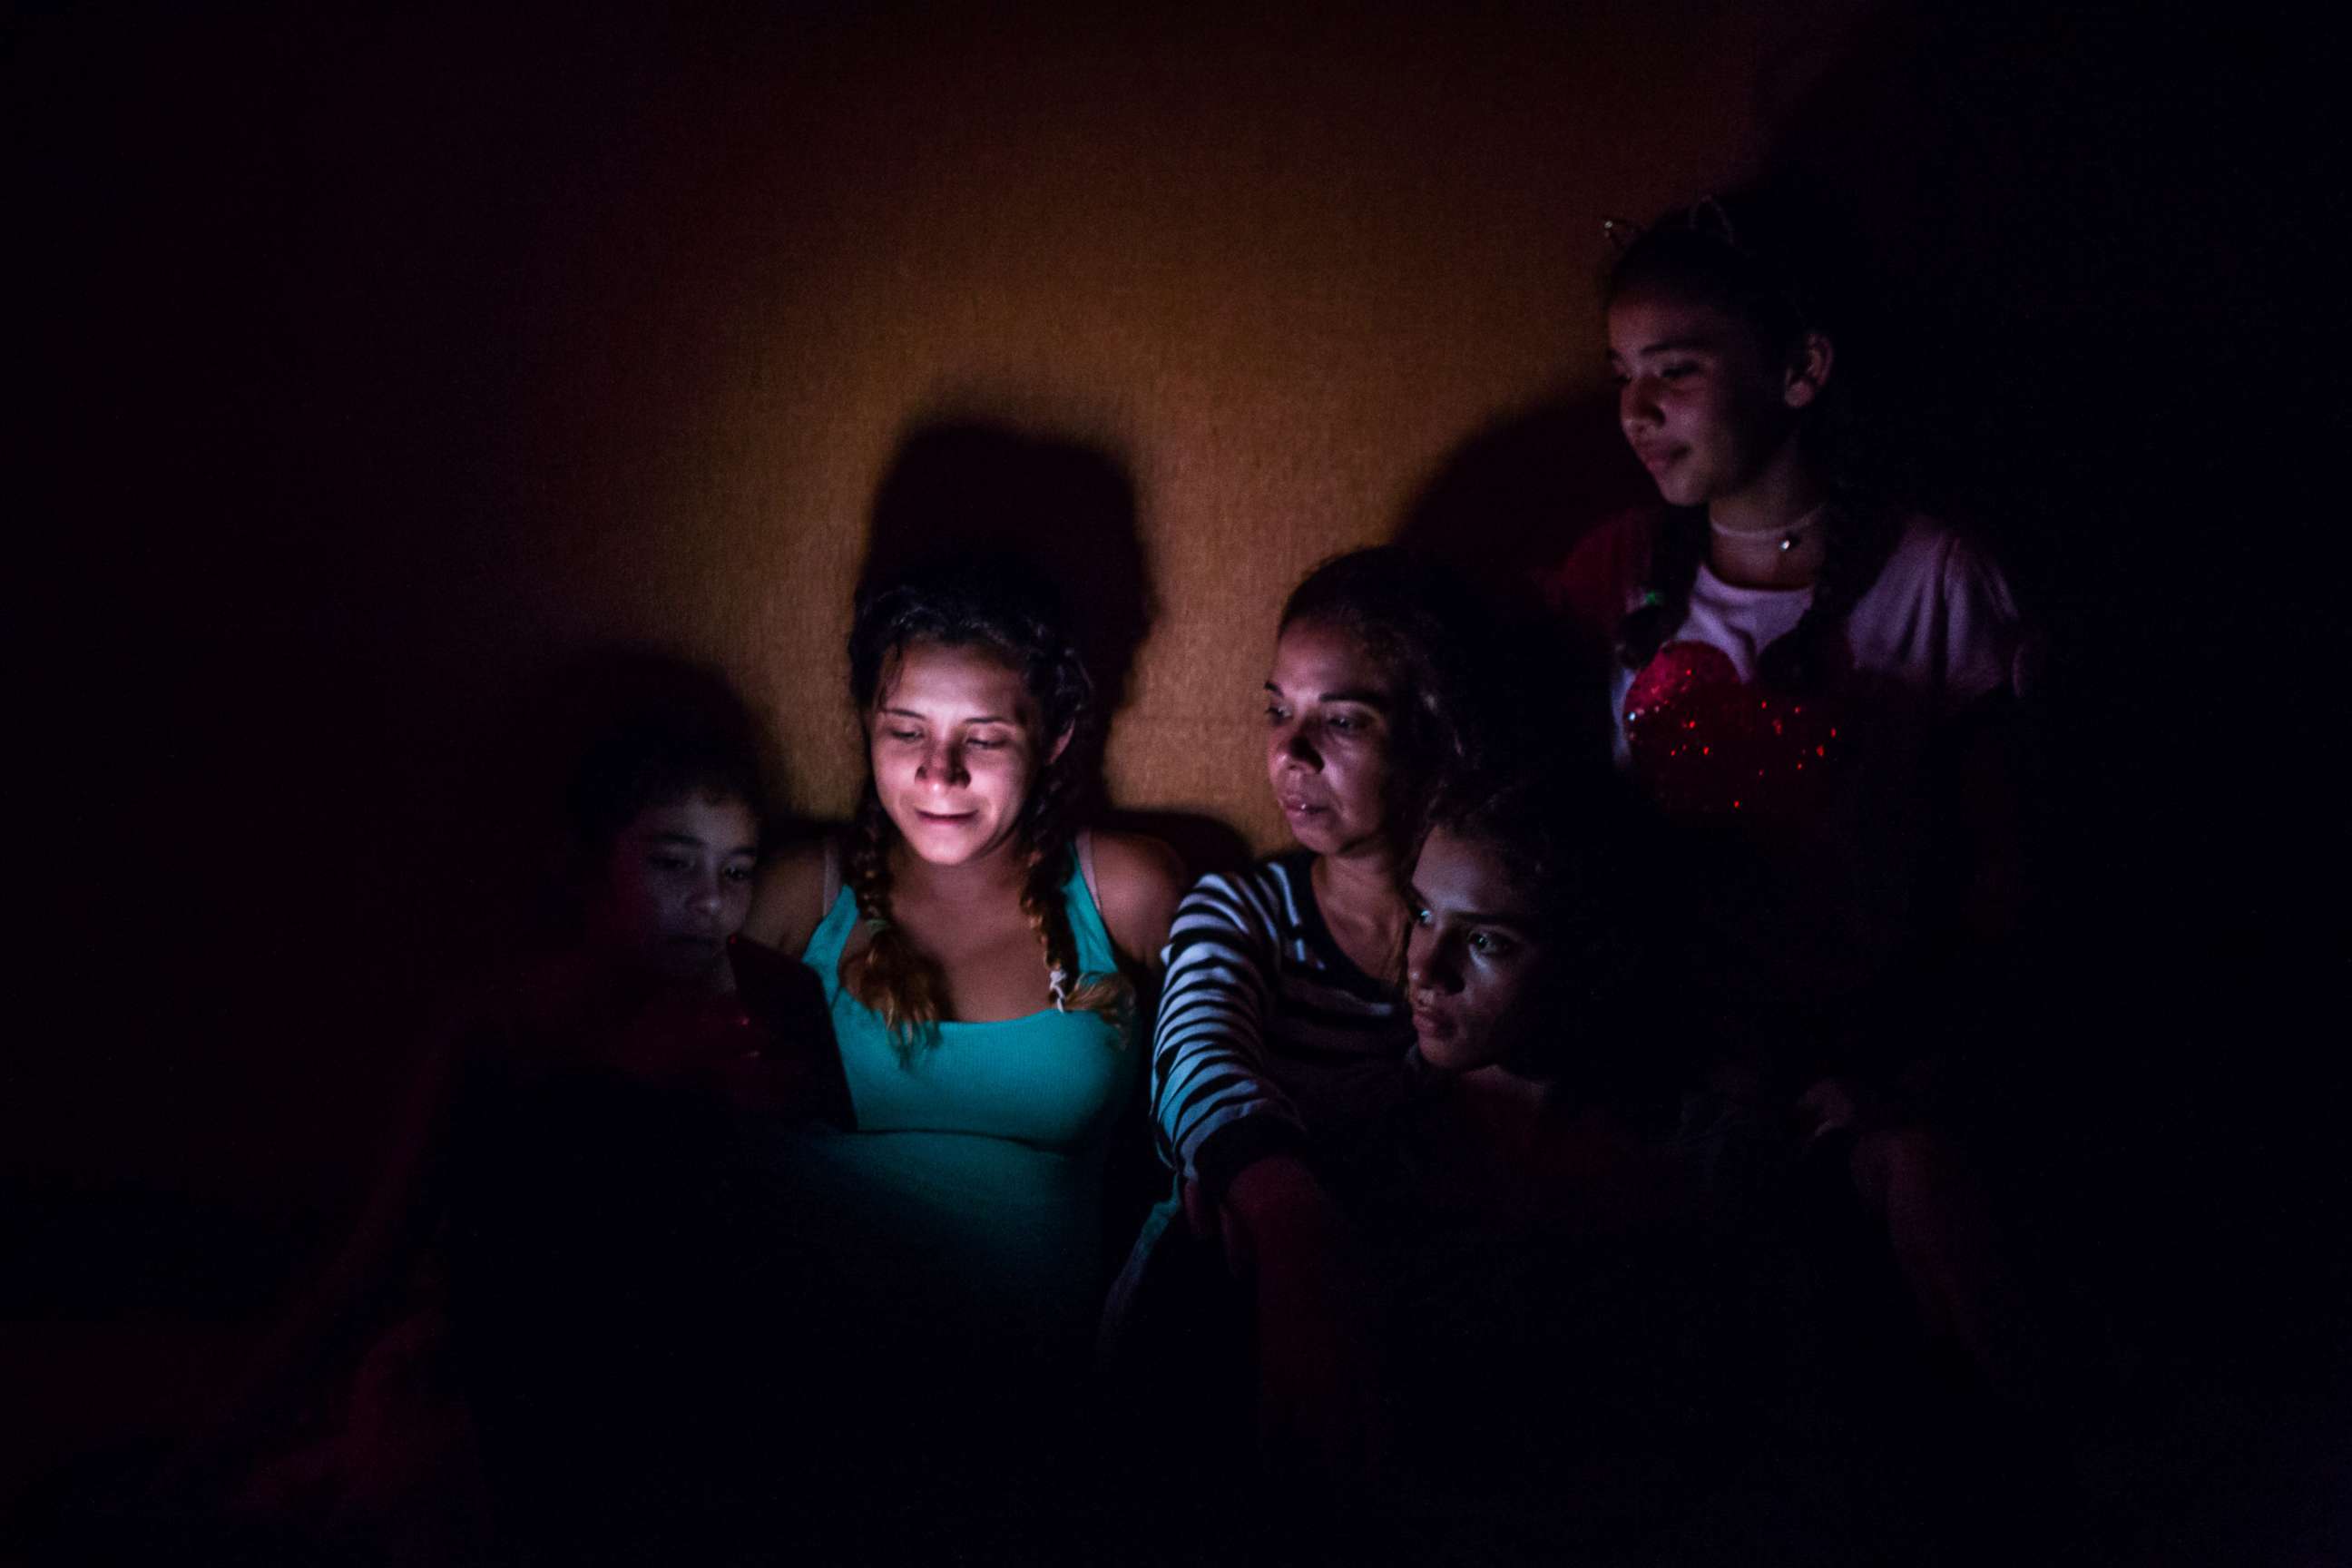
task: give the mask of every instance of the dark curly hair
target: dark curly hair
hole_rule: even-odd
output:
[[[1042,762],[1016,823],[1016,843],[1026,867],[1020,903],[1039,940],[1048,987],[1057,1004],[1117,1016],[1131,1005],[1131,987],[1118,974],[1082,975],[1063,894],[1073,839],[1070,816],[1086,778],[1099,721],[1090,675],[1067,633],[1051,587],[1008,558],[980,558],[932,567],[860,595],[848,644],[851,697],[863,721],[871,712],[893,655],[918,644],[985,649],[1019,674],[1047,745],[1066,735],[1058,754]],[[869,772],[848,837],[843,874],[868,932],[866,943],[845,948],[838,968],[843,987],[883,1019],[899,1050],[910,1053],[942,1020],[944,987],[936,962],[919,951],[890,919],[890,851],[896,834]]]
[[[1616,256],[1601,288],[1604,308],[1635,296],[1662,296],[1715,307],[1747,326],[1769,364],[1787,363],[1815,333],[1840,346],[1840,367],[1804,412],[1798,432],[1807,460],[1830,494],[1823,523],[1825,552],[1811,604],[1798,626],[1762,652],[1759,672],[1776,684],[1801,690],[1830,677],[1843,656],[1845,618],[1881,571],[1894,541],[1897,513],[1862,475],[1847,348],[1852,339],[1840,304],[1853,294],[1820,242],[1823,218],[1783,196],[1736,192],[1673,209],[1634,236]],[[1625,666],[1638,669],[1648,662],[1687,616],[1691,593],[1710,541],[1705,509],[1671,508],[1657,535],[1640,605],[1619,626],[1618,652]]]

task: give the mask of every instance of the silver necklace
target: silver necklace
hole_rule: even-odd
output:
[[[1709,517],[1710,529],[1719,536],[1746,542],[1752,542],[1776,538],[1779,551],[1786,554],[1823,519],[1828,507],[1826,502],[1815,507],[1783,527],[1747,530],[1728,527]]]

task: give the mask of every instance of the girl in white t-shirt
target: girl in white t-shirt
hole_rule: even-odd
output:
[[[1999,933],[2014,897],[2014,840],[1997,713],[2016,692],[2023,640],[2015,605],[1999,571],[1966,540],[1856,483],[1845,437],[1853,426],[1833,319],[1791,257],[1801,249],[1763,203],[1709,199],[1632,237],[1607,282],[1609,354],[1623,432],[1666,504],[1606,523],[1581,540],[1551,586],[1568,612],[1611,649],[1616,753],[1695,848],[1686,923],[1707,938],[1717,1005],[1762,1060],[1789,1072],[1887,1062],[1916,1043],[1865,1039],[1888,1028],[1871,1016],[1891,980],[1916,976],[1923,952]]]
[[[1798,1097],[1816,1136],[1851,1141],[1856,1188],[1882,1217],[1927,1321],[1958,1342],[1998,1384],[2015,1384],[2018,1350],[1981,1198],[1919,1109],[1985,987],[1976,983],[2016,900],[2015,843],[2003,711],[2017,693],[2024,637],[2009,588],[1991,562],[1942,524],[1892,503],[1855,479],[1840,331],[1813,270],[1796,263],[1818,234],[1759,199],[1725,197],[1672,214],[1624,242],[1606,284],[1609,356],[1623,432],[1665,505],[1605,524],[1582,540],[1551,583],[1557,602],[1611,650],[1616,755],[1679,830],[1665,878],[1673,908],[1663,931],[1725,1057]]]

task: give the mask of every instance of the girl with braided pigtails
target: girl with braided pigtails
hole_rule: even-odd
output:
[[[840,838],[783,857],[761,880],[747,935],[801,957],[824,985],[853,1114],[852,1130],[795,1138],[780,1155],[793,1247],[812,1258],[813,1290],[831,1295],[822,1319],[847,1336],[862,1431],[879,1450],[858,1460],[874,1476],[945,1484],[933,1511],[1013,1506],[1029,1490],[1006,1467],[1051,1468],[1048,1453],[1077,1429],[1069,1404],[1106,1282],[1103,1235],[1106,1144],[1122,1113],[1139,1110],[1145,1066],[1138,994],[1164,942],[1180,884],[1173,854],[1153,840],[1082,828],[1071,818],[1098,713],[1088,674],[1063,629],[1051,592],[1006,563],[979,563],[908,578],[860,597],[848,646],[852,692],[870,765],[854,821]],[[955,1471],[989,1474],[986,1485],[943,1482]]]

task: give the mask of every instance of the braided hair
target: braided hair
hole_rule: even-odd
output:
[[[1066,631],[1053,591],[1008,560],[991,558],[923,571],[860,595],[848,644],[852,699],[860,715],[870,715],[891,657],[914,645],[984,649],[1019,674],[1048,743],[1068,738],[1035,774],[1015,826],[1015,845],[1025,865],[1019,902],[1039,942],[1047,990],[1057,1007],[1083,1009],[1120,1020],[1132,1004],[1132,988],[1121,974],[1082,974],[1063,890],[1074,839],[1070,818],[1085,781],[1097,719],[1092,679]],[[944,1017],[945,983],[937,963],[919,950],[892,920],[890,852],[897,834],[869,772],[845,847],[844,874],[868,940],[845,945],[838,971],[844,988],[883,1019],[895,1047],[908,1058]]]
[[[1604,308],[1636,294],[1659,295],[1715,307],[1748,326],[1769,364],[1787,363],[1812,333],[1839,341],[1845,326],[1828,301],[1827,266],[1800,237],[1819,226],[1783,203],[1746,194],[1707,198],[1667,214],[1633,237],[1617,254],[1602,287]],[[1832,678],[1845,656],[1844,627],[1851,610],[1878,576],[1895,541],[1898,513],[1861,478],[1851,387],[1853,377],[1843,365],[1805,410],[1798,432],[1803,455],[1829,493],[1822,523],[1825,553],[1809,607],[1795,628],[1762,651],[1759,674],[1783,689],[1807,690]],[[1686,618],[1698,569],[1707,555],[1710,532],[1705,507],[1670,508],[1656,535],[1638,605],[1620,625],[1617,651],[1625,667],[1641,669]]]

